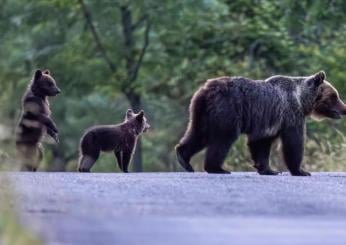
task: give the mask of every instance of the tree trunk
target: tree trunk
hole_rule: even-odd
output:
[[[133,171],[136,172],[141,172],[143,171],[142,162],[142,142],[140,137],[139,136],[137,143],[135,152],[133,156]]]
[[[141,139],[139,136],[137,143],[135,152],[133,156],[133,171],[136,172],[141,172],[143,171],[142,162],[142,144]],[[127,97],[133,110],[137,113],[142,109],[141,99],[139,95],[133,93],[129,93],[128,95],[127,93]]]

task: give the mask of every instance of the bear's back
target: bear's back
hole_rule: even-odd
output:
[[[246,95],[247,91],[253,91],[254,93],[262,91],[266,87],[266,83],[262,80],[255,80],[244,77],[238,76],[234,77],[230,77],[224,76],[225,77],[220,77],[207,80],[202,89],[211,96],[221,96],[219,95],[227,96],[238,97],[242,95]]]
[[[242,132],[250,135],[256,138],[262,135],[271,135],[275,133],[280,126],[283,119],[285,109],[287,105],[280,87],[274,85],[261,80],[255,80],[244,77],[219,77],[221,78],[210,79],[206,82],[199,93],[205,100],[207,116],[211,122],[219,128],[227,129],[236,127]]]

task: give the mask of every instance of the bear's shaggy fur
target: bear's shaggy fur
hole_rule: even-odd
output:
[[[22,111],[16,132],[16,141],[17,153],[21,164],[22,170],[36,171],[43,154],[41,143],[44,133],[46,133],[54,139],[58,144],[58,130],[54,122],[50,117],[51,113],[48,98],[50,96],[55,96],[60,93],[60,89],[57,86],[55,81],[48,70],[42,71],[37,69],[22,99]]]
[[[135,149],[138,136],[149,129],[150,127],[144,114],[144,111],[140,111],[137,115],[130,108],[126,114],[124,122],[116,125],[102,125],[93,127],[87,130],[80,140],[80,156],[78,170],[80,172],[90,172],[91,168],[99,157],[101,151],[107,152],[109,151],[113,151],[116,157],[120,169],[124,172],[128,172],[128,166],[131,160],[132,154]]]
[[[241,134],[246,134],[248,138],[248,145],[255,167],[259,174],[270,175],[278,174],[269,167],[269,156],[272,143],[275,139],[280,138],[282,142],[282,148],[285,162],[292,175],[303,176],[311,175],[300,168],[303,157],[304,145],[305,117],[311,115],[315,117],[339,118],[346,113],[346,106],[340,99],[336,90],[329,82],[325,81],[325,73],[321,71],[311,76],[305,77],[273,76],[263,81],[257,81],[242,77],[222,77],[208,80],[194,95],[190,104],[190,121],[184,136],[176,147],[177,160],[188,171],[194,171],[189,162],[192,156],[206,147],[205,170],[210,173],[230,173],[222,168],[223,162],[231,146]]]

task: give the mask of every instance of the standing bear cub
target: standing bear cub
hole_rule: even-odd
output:
[[[99,157],[101,151],[108,152],[113,151],[116,157],[120,169],[124,172],[128,172],[128,167],[133,153],[135,149],[138,136],[149,129],[150,127],[142,109],[137,115],[130,108],[126,114],[124,122],[116,125],[106,125],[96,126],[88,129],[82,137],[80,143],[80,156],[78,170],[80,172],[90,172],[91,168]]]
[[[60,93],[60,89],[57,86],[55,81],[48,70],[42,71],[37,69],[22,99],[22,112],[16,131],[16,144],[17,152],[22,170],[35,171],[38,167],[43,155],[41,143],[43,135],[46,133],[58,143],[58,130],[54,122],[50,117],[51,113],[48,97],[55,96]]]
[[[311,174],[301,169],[304,147],[305,117],[339,119],[346,114],[346,106],[340,99],[338,92],[330,83],[325,80],[326,74],[322,71],[313,75],[305,77],[274,76],[262,81],[257,81],[242,77],[222,77],[208,80],[193,96],[190,106],[190,121],[184,136],[176,147],[177,160],[188,171],[194,171],[189,162],[192,156],[207,147],[204,169],[209,173],[229,173],[222,168],[223,162],[231,146],[241,134],[246,134],[248,138],[248,145],[255,167],[260,175],[274,175],[278,173],[269,167],[269,158],[271,146],[275,139],[280,138],[282,142],[283,156],[288,169],[293,176],[306,176]]]

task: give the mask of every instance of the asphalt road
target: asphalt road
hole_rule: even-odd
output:
[[[159,173],[103,174],[51,173],[8,173],[16,187],[16,197],[19,203],[18,210],[23,221],[29,228],[38,233],[47,244],[63,244],[162,245],[179,245],[183,244],[200,245],[274,244],[279,245],[310,244],[317,245],[346,244],[346,173],[316,173],[311,177],[271,176],[260,176],[254,173],[233,173],[229,175],[209,175],[205,173]]]

